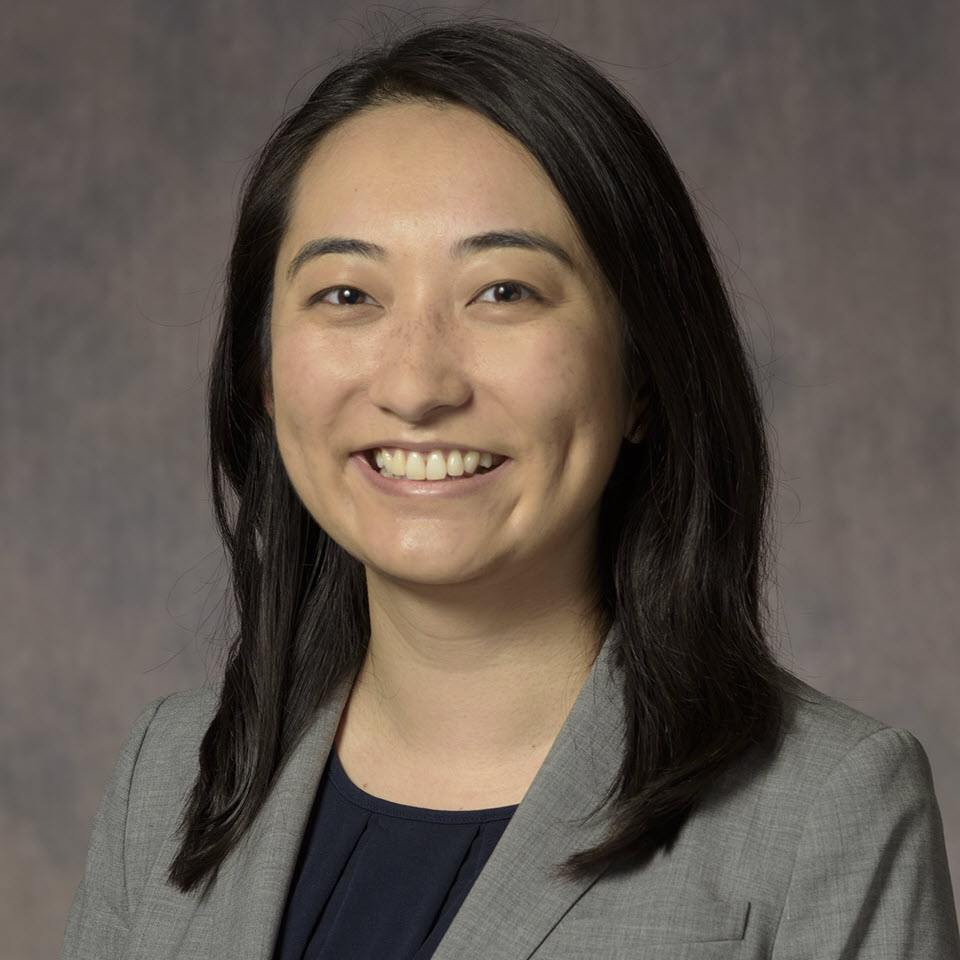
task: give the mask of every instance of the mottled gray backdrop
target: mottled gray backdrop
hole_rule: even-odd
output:
[[[131,0],[125,3],[24,1],[6,5],[0,35],[0,181],[2,185],[2,616],[0,838],[0,920],[6,957],[27,959],[55,956],[82,867],[92,816],[125,732],[142,706],[159,694],[201,683],[218,670],[222,576],[205,471],[204,379],[238,184],[250,158],[285,106],[299,101],[333,57],[397,7],[316,0]],[[958,331],[960,7],[956,2],[853,0],[599,0],[553,4],[530,1],[483,6],[539,27],[598,60],[634,94],[662,135],[697,198],[735,289],[766,381],[766,399],[779,457],[780,620],[782,656],[808,682],[920,737],[932,761],[955,878],[960,872],[960,696],[958,520]]]

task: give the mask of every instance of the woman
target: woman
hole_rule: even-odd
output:
[[[209,395],[216,516],[232,561],[240,627],[222,685],[174,695],[150,705],[130,732],[95,823],[86,873],[67,924],[65,958],[473,958],[800,957],[941,958],[960,955],[941,826],[926,759],[917,741],[804,686],[777,666],[764,640],[763,611],[768,463],[758,396],[726,295],[688,197],[658,139],[623,95],[572,51],[528,31],[475,22],[425,28],[338,66],[265,145],[243,193]]]

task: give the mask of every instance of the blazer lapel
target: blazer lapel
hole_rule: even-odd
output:
[[[613,627],[609,633],[561,731],[503,835],[433,955],[433,960],[526,960],[579,897],[597,880],[603,868],[581,881],[558,880],[551,872],[570,855],[597,844],[606,834],[609,823],[602,812],[583,823],[613,782],[621,764],[624,735],[622,688],[613,667]]]
[[[615,626],[610,632],[556,740],[498,844],[434,954],[433,960],[526,960],[563,915],[603,871],[580,881],[557,880],[551,871],[571,854],[592,846],[604,837],[608,825],[603,812],[585,822],[619,771],[624,736],[622,690],[612,668],[612,636]],[[246,837],[225,862],[211,892],[209,906],[216,919],[212,956],[218,960],[270,960],[310,810],[353,680],[340,685],[321,707],[317,717],[296,748]]]
[[[214,908],[217,919],[214,951],[211,956],[225,960],[270,960],[305,828],[325,763],[331,749],[340,717],[352,684],[352,678],[336,689],[320,708],[317,716],[292,754],[245,839],[225,862],[211,894],[216,901]]]

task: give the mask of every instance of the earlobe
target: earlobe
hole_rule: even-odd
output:
[[[631,416],[624,437],[627,442],[638,445],[642,440],[649,425],[649,391],[645,385],[640,394],[636,399],[631,409]]]
[[[632,427],[625,435],[625,439],[632,444],[638,444],[642,442],[647,426],[646,420],[642,417],[634,423]]]
[[[265,383],[263,389],[263,402],[266,412],[272,421],[274,418],[274,408],[272,390],[270,383]]]

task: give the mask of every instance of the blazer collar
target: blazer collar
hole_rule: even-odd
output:
[[[525,960],[602,871],[578,881],[556,879],[552,871],[570,855],[593,846],[605,836],[609,826],[605,810],[590,818],[620,769],[624,735],[622,688],[613,666],[614,626],[607,634],[599,654],[561,730],[507,828],[433,955],[433,960]],[[217,956],[228,960],[270,960],[312,803],[352,682],[344,682],[322,705],[315,720],[293,752],[245,839],[225,862],[212,893]]]
[[[574,853],[588,849],[604,839],[610,826],[606,808],[591,816],[620,771],[625,733],[622,686],[614,668],[615,625],[608,633],[599,654],[561,730],[507,828],[434,953],[433,960],[527,960],[560,919],[601,874],[602,867],[581,880],[559,880],[553,870]]]
[[[270,960],[306,826],[320,780],[352,683],[352,678],[337,687],[321,706],[315,719],[292,752],[249,831],[224,863],[210,894],[210,907],[214,916],[216,960]]]

